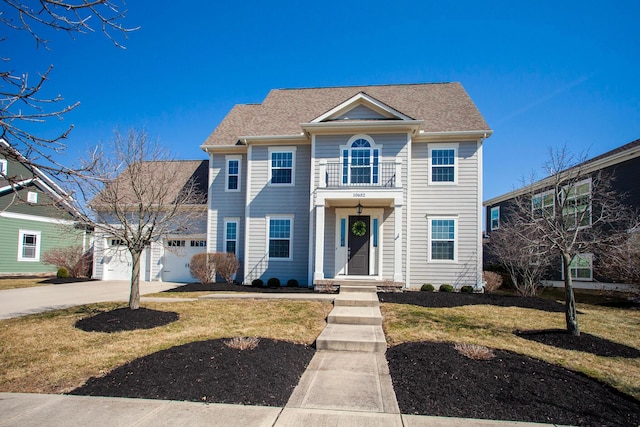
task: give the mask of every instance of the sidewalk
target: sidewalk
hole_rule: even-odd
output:
[[[138,399],[112,398],[81,396],[10,393],[0,393],[0,426],[13,426],[17,427],[32,426],[72,427],[83,426],[117,427],[202,426],[292,427],[305,426],[350,426],[375,427],[379,426],[436,427],[466,426],[473,427],[512,427],[542,426],[540,424],[408,415],[350,411],[250,406]]]

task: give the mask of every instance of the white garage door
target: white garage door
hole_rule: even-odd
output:
[[[183,283],[194,282],[195,280],[191,275],[189,269],[189,263],[192,256],[198,253],[206,252],[206,240],[202,239],[169,239],[165,240],[163,268],[162,273],[162,280],[168,282],[174,282]]]
[[[111,238],[107,240],[107,249],[105,250],[104,263],[104,280],[131,280],[132,264],[132,260],[131,255],[126,247],[122,245],[120,245],[118,239]],[[147,263],[146,258],[146,250],[141,255],[140,266],[141,264],[140,275],[140,280],[148,280],[145,275],[146,271],[145,267]]]

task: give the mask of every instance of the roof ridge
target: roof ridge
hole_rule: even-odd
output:
[[[301,87],[297,88],[280,88],[272,89],[273,91],[277,91],[281,90],[285,91],[292,90],[305,90],[328,89],[346,89],[351,88],[374,87],[387,87],[410,86],[417,86],[436,85],[459,84],[459,82],[452,81],[450,82],[434,82],[412,83],[383,84],[360,84],[348,85],[326,86]]]

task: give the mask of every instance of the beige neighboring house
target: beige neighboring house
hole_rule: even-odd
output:
[[[209,183],[207,227],[207,250],[234,252],[241,262],[237,280],[249,284],[255,279],[279,278],[282,283],[295,278],[302,286],[363,279],[383,285],[392,283],[408,287],[418,287],[425,283],[480,287],[482,283],[482,144],[493,133],[460,83],[441,83],[272,90],[261,104],[235,105],[201,147],[209,154]]]
[[[159,239],[152,241],[142,254],[140,279],[146,281],[194,282],[189,270],[189,261],[194,254],[206,252],[207,248],[206,229],[206,201],[197,204],[184,206],[185,209],[201,211],[200,219],[191,222],[187,233],[164,234]],[[130,253],[118,238],[103,231],[98,224],[95,229],[94,258],[93,274],[95,279],[108,280],[130,280],[132,265]],[[148,180],[149,187],[154,185],[154,173],[170,174],[173,178],[172,185],[166,190],[166,200],[174,200],[190,180],[194,180],[199,193],[206,194],[209,168],[208,160],[190,160],[188,161],[176,161],[154,162]],[[98,196],[92,203],[98,223],[114,223],[113,212],[108,205],[100,205]],[[132,196],[127,201],[126,185],[122,185],[123,193],[121,203],[125,205],[136,199]],[[116,180],[120,179],[125,174],[121,174]]]

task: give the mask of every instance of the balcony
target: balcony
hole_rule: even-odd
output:
[[[397,160],[392,162],[380,162],[376,164],[361,165],[347,164],[339,162],[327,162],[323,160],[319,163],[320,180],[319,185],[320,188],[350,188],[357,187],[380,188],[401,188],[400,174],[401,168],[401,161]]]

